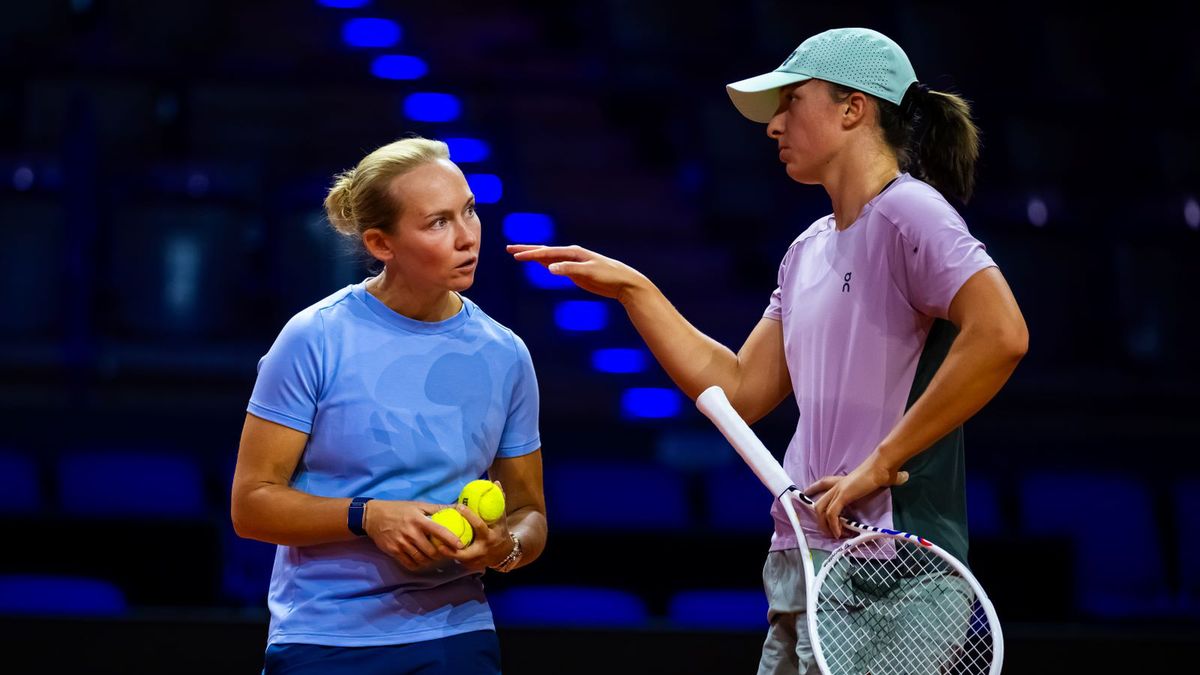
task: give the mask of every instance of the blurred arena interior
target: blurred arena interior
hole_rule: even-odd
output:
[[[1140,672],[1162,672],[1182,647],[1200,642],[1200,550],[1183,532],[1200,507],[1200,305],[1200,58],[1182,43],[1152,38],[1167,29],[1198,25],[1194,9],[1140,9],[1086,17],[1034,3],[696,3],[578,2],[198,1],[73,0],[2,4],[0,26],[0,291],[5,312],[0,317],[0,514],[8,543],[0,567],[0,623],[10,661],[106,671],[250,672],[261,667],[273,546],[237,538],[229,522],[229,484],[256,363],[291,314],[370,273],[325,222],[320,205],[331,178],[373,147],[410,133],[446,139],[479,198],[484,234],[482,260],[470,298],[528,342],[539,376],[550,537],[546,554],[528,569],[484,576],[500,628],[506,673],[747,672],[756,661],[766,623],[760,573],[771,530],[770,497],[654,362],[620,310],[504,254],[509,242],[577,243],[627,261],[647,273],[698,328],[735,349],[762,315],[787,243],[829,207],[821,188],[795,185],[781,172],[770,141],[731,107],[722,86],[783,58],[802,36],[840,25],[873,26],[904,44],[923,81],[968,97],[985,138],[976,198],[959,209],[1010,282],[1030,326],[1031,350],[1001,394],[967,425],[972,566],[993,597],[1009,638],[1008,673],[1081,672],[1139,653]],[[780,453],[796,424],[795,406],[787,402],[755,428]],[[583,484],[621,493],[619,499],[572,499],[566,487]],[[1046,571],[1033,577],[1019,572],[1034,557]]]

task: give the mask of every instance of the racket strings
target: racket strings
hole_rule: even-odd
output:
[[[817,589],[817,637],[830,674],[915,675],[980,674],[989,672],[992,659],[991,637],[987,618],[969,583],[939,556],[921,546],[887,541],[883,547],[878,540],[835,552],[825,564],[825,576]]]

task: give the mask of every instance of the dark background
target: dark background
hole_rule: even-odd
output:
[[[583,244],[638,266],[702,330],[736,350],[762,314],[788,243],[831,206],[824,190],[788,180],[763,129],[737,115],[722,85],[773,69],[803,38],[837,26],[871,26],[902,44],[922,81],[970,99],[984,142],[976,198],[959,210],[1003,270],[1030,324],[1031,350],[1003,392],[966,426],[973,567],[991,594],[1008,634],[1009,672],[1067,672],[1131,661],[1150,673],[1200,637],[1200,571],[1194,539],[1178,535],[1200,508],[1198,308],[1200,235],[1200,58],[1191,44],[1197,13],[1143,3],[1109,15],[1033,4],[730,2],[371,2],[345,9],[305,0],[245,2],[74,1],[0,4],[0,517],[6,536],[0,568],[5,653],[85,671],[258,672],[266,629],[265,594],[274,547],[236,538],[228,521],[228,489],[245,407],[259,359],[290,315],[368,273],[322,219],[320,203],[332,177],[375,147],[407,134],[485,140],[491,152],[462,169],[502,180],[500,199],[480,206],[485,242],[472,299],[528,342],[540,380],[550,544],[542,560],[507,577],[486,575],[504,644],[506,672],[749,672],[766,626],[759,576],[771,529],[768,495],[649,358],[641,372],[598,372],[595,350],[642,347],[616,304],[583,307],[608,314],[600,330],[563,330],[559,302],[594,299],[575,289],[541,289],[502,251],[509,214],[531,212],[552,218],[552,242]],[[357,48],[342,38],[346,21],[363,17],[390,19],[401,28],[395,45]],[[407,97],[422,92],[452,94],[462,106],[454,120],[422,123],[405,114]],[[376,56],[418,56],[428,73],[407,81],[371,75]],[[795,425],[795,405],[787,402],[755,428],[780,453]]]

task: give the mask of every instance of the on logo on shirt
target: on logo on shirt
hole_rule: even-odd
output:
[[[850,291],[850,283],[852,275],[852,272],[848,272],[843,277],[844,281],[842,289],[842,292],[846,293]]]

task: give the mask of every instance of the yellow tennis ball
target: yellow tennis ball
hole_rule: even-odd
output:
[[[505,502],[502,490],[493,482],[486,480],[476,480],[467,484],[460,493],[458,502],[472,510],[483,520],[490,525],[500,520],[505,515]]]
[[[463,546],[467,546],[473,541],[474,535],[473,529],[465,517],[454,508],[444,508],[433,514],[431,518],[434,522],[445,527],[458,537]]]

